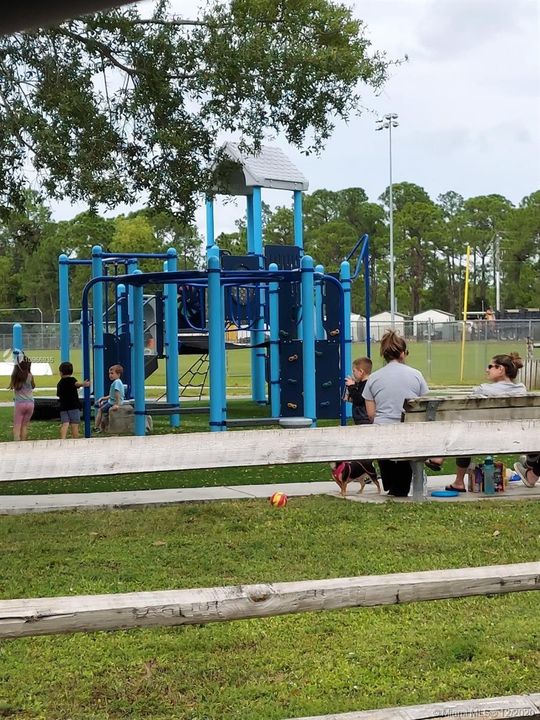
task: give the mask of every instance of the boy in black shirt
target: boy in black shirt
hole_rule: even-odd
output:
[[[362,395],[363,391],[372,369],[372,361],[366,357],[362,357],[353,361],[353,376],[347,376],[345,380],[346,390],[346,400],[352,403],[352,413],[354,424],[372,424],[366,412],[365,400]]]
[[[372,369],[372,361],[366,357],[362,357],[353,361],[353,376],[347,376],[345,380],[346,385],[344,399],[352,403],[352,415],[355,425],[372,424],[366,412],[365,400],[362,395],[363,391]],[[347,484],[353,480],[359,480],[361,484],[361,493],[365,483],[375,482],[380,493],[376,470],[371,460],[354,460],[352,461],[337,461],[331,464],[332,468],[332,476],[339,486],[342,495],[345,495]]]
[[[72,438],[79,438],[80,411],[80,402],[78,394],[78,389],[82,387],[90,387],[90,381],[78,382],[73,375],[73,365],[69,362],[62,362],[59,367],[59,371],[61,378],[57,385],[57,395],[59,399],[61,424],[60,433],[60,439],[67,439],[68,428],[71,428]]]

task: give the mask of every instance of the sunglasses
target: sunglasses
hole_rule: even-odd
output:
[[[489,370],[493,368],[497,368],[501,366],[497,364],[488,364],[487,369]]]

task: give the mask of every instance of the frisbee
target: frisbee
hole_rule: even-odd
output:
[[[436,497],[455,497],[459,495],[460,494],[458,491],[454,490],[436,490],[431,492],[431,496]]]

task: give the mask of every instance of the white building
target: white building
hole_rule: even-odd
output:
[[[391,315],[390,311],[385,311],[372,316],[371,317],[371,324],[370,329],[371,339],[376,342],[380,341],[386,330],[391,327]],[[400,335],[405,336],[405,322],[408,317],[398,312],[394,312],[394,328]]]
[[[418,340],[427,339],[429,335],[432,338],[442,339],[444,334],[444,339],[454,339],[446,336],[443,325],[447,323],[456,323],[455,315],[438,309],[430,309],[413,316],[413,334]]]
[[[351,338],[353,342],[364,342],[366,338],[366,322],[364,317],[358,314],[351,313]]]

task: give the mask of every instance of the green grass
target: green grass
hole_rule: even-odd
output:
[[[494,354],[519,350],[515,343],[494,341],[482,342],[466,342],[463,380],[461,380],[461,344],[456,342],[420,343],[411,342],[409,346],[410,354],[408,363],[422,371],[429,383],[435,386],[440,385],[478,384],[484,380],[486,365]],[[250,350],[245,350],[227,351],[227,382],[229,395],[250,393]],[[50,363],[54,373],[52,377],[48,376],[37,378],[37,394],[54,395],[54,392],[38,389],[48,387],[55,387],[57,382],[56,374],[59,363],[59,350],[37,350],[29,352],[30,358],[39,358]],[[147,386],[165,386],[165,363],[161,359],[158,371],[147,379]],[[72,355],[75,376],[82,380],[82,360],[80,350],[73,350]],[[181,375],[192,363],[197,356],[179,356],[179,371]],[[379,344],[373,344],[372,353],[375,368],[380,367],[382,362],[379,356]],[[6,377],[4,388],[0,389],[0,402],[11,400],[12,393],[4,389],[9,383]],[[365,344],[354,344],[353,349],[353,357],[365,355]],[[157,397],[162,393],[158,390],[148,388],[148,398]]]
[[[193,627],[22,639],[0,643],[0,716],[14,720],[271,720],[399,705],[539,691],[540,641],[537,597],[533,592],[500,597],[473,598],[383,608],[320,613]],[[105,512],[70,512],[0,517],[0,596],[4,598],[122,592],[281,581],[538,560],[540,505],[533,503],[421,505],[389,504],[373,506],[317,497],[290,500],[285,510],[277,511],[264,501],[221,502]],[[3,494],[97,491],[301,481],[330,479],[326,463],[65,479],[1,484]],[[432,369],[450,376],[460,364],[447,345],[433,345]],[[30,429],[31,440],[58,437],[58,422],[33,422]],[[479,382],[487,358],[504,348],[496,345],[475,348],[475,382]],[[231,417],[266,415],[268,410],[245,401],[232,401]],[[186,416],[177,434],[207,429],[207,416]],[[0,441],[11,440],[12,408],[0,408]],[[249,352],[234,352],[234,378],[248,372]],[[416,367],[425,346],[411,346],[410,363]],[[171,432],[166,418],[156,418],[155,433]],[[454,460],[447,459],[445,470],[451,473]]]
[[[16,720],[262,720],[269,720],[456,699],[539,691],[540,639],[537,593],[521,593],[502,597],[484,597],[379,608],[315,613],[192,627],[21,639],[0,644],[0,716]],[[421,505],[386,504],[379,506],[350,503],[326,497],[292,499],[284,510],[275,510],[265,501],[218,502],[153,509],[15,516],[0,518],[0,593],[2,598],[138,591],[348,576],[538,560],[540,545],[540,504],[532,503]]]

